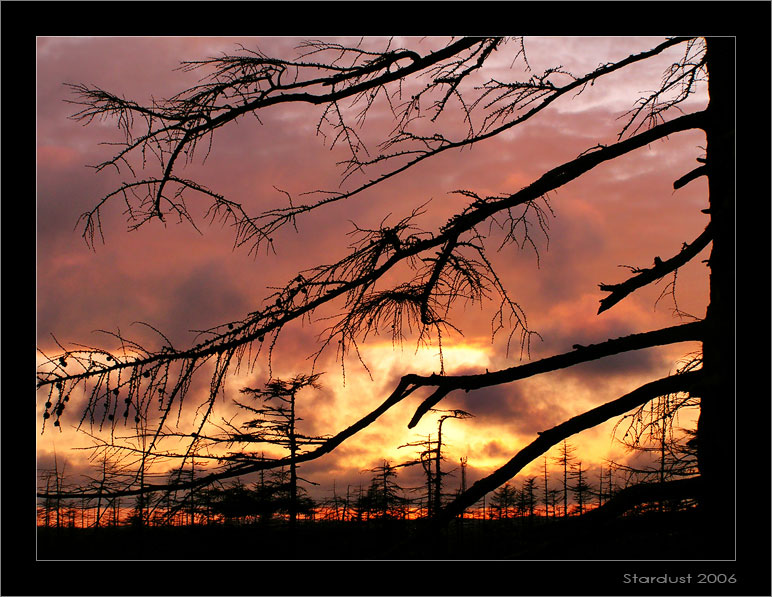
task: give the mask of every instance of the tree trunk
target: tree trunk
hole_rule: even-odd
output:
[[[290,465],[290,525],[294,526],[297,516],[297,466],[296,462],[297,446],[297,441],[295,431],[295,394],[293,393],[290,399],[289,435],[291,460]]]
[[[700,502],[720,546],[726,546],[728,556],[733,553],[735,466],[735,393],[734,385],[735,347],[734,329],[735,309],[734,299],[735,223],[735,65],[735,40],[730,37],[707,37],[707,62],[709,73],[710,104],[708,108],[707,141],[707,163],[709,170],[709,194],[711,221],[714,237],[710,260],[710,300],[706,315],[707,328],[703,344],[703,363],[706,379],[701,394],[701,410],[698,425],[698,460],[703,482]]]
[[[441,498],[442,484],[441,473],[441,454],[442,442],[441,433],[442,421],[439,422],[438,429],[438,435],[436,456],[435,465],[435,476],[434,480],[435,484],[434,495],[434,506],[433,510],[436,516],[442,509]]]
[[[544,493],[545,515],[545,519],[549,518],[549,496],[548,483],[547,462],[547,458],[545,455],[544,460],[543,472],[544,478]]]

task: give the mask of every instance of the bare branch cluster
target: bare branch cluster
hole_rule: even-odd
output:
[[[697,84],[707,80],[706,61],[706,48],[704,40],[699,37],[686,40],[684,53],[681,59],[671,64],[664,74],[659,88],[648,95],[640,98],[636,103],[635,107],[620,117],[621,119],[628,118],[627,122],[618,135],[620,139],[626,134],[634,134],[644,127],[650,128],[665,121],[664,114],[674,108],[683,114],[679,105],[689,98],[693,93]]]
[[[273,234],[285,225],[296,225],[296,218],[327,204],[349,198],[444,151],[471,146],[521,123],[570,91],[580,92],[589,83],[631,63],[647,58],[685,40],[676,37],[649,51],[600,67],[580,79],[556,68],[523,82],[504,84],[495,80],[483,85],[479,99],[464,100],[459,85],[476,72],[505,41],[498,38],[463,38],[425,56],[403,49],[374,52],[327,42],[306,42],[302,57],[315,56],[315,62],[272,59],[254,50],[243,50],[243,54],[185,63],[182,70],[211,69],[201,83],[162,102],[144,106],[91,86],[71,85],[78,98],[72,102],[85,107],[72,117],[87,124],[96,118],[115,118],[126,138],[119,152],[95,168],[125,166],[135,175],[127,156],[139,151],[143,170],[152,155],[158,163],[163,175],[128,182],[102,198],[94,208],[81,216],[85,239],[92,247],[97,231],[101,237],[101,208],[112,198],[122,196],[133,228],[170,213],[195,225],[183,197],[192,191],[210,201],[206,216],[234,226],[236,246],[249,245],[251,253],[273,244]],[[322,196],[309,203],[295,204],[288,193],[289,207],[273,207],[252,218],[241,205],[202,185],[175,173],[181,155],[188,164],[201,140],[207,139],[209,149],[215,130],[250,113],[258,119],[260,109],[291,102],[325,106],[316,131],[331,139],[331,146],[344,145],[350,157],[343,161],[343,180],[376,166],[385,168],[370,179],[346,191],[317,191],[309,194]],[[355,127],[347,123],[347,114],[355,109],[359,128],[379,96],[384,98],[396,126],[373,157]],[[420,133],[411,126],[424,120],[420,106],[422,98],[431,98],[430,123],[439,119],[451,97],[457,97],[469,127],[466,136],[453,140],[436,129],[430,134]],[[402,101],[403,88],[414,74],[430,81],[406,101]],[[484,109],[482,129],[475,131],[470,114],[478,108]],[[548,79],[556,74],[570,75],[570,82],[559,87]],[[142,120],[143,132],[136,136],[133,132],[136,117]],[[685,79],[674,74],[670,87]]]

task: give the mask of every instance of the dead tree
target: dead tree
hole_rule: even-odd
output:
[[[548,472],[547,465],[548,461],[547,456],[544,456],[543,465],[543,474],[544,494],[543,501],[545,508],[545,519],[549,519],[550,493],[548,479]]]
[[[560,466],[563,472],[562,483],[563,507],[563,516],[566,517],[569,515],[568,503],[569,487],[569,482],[570,472],[573,466],[575,447],[571,445],[564,439],[560,446],[559,456],[555,457],[554,462]]]
[[[459,419],[464,419],[474,416],[464,411],[458,409],[442,415],[438,418],[438,431],[436,452],[434,458],[435,465],[434,476],[434,512],[439,513],[442,507],[442,477],[449,473],[443,473],[441,469],[442,455],[442,426],[445,421],[452,418]]]
[[[398,447],[416,446],[422,448],[417,459],[403,463],[397,466],[403,467],[421,464],[426,476],[427,494],[427,518],[432,518],[440,512],[442,505],[442,478],[450,472],[442,472],[443,455],[442,426],[445,421],[452,418],[465,419],[474,416],[460,409],[450,411],[436,411],[447,413],[438,416],[438,427],[437,440],[432,442],[431,435],[424,441],[409,443]],[[464,474],[465,460],[462,459],[462,474]],[[466,485],[464,480],[462,485]]]
[[[436,459],[435,455],[438,450],[437,444],[437,440],[433,440],[430,433],[426,439],[408,443],[399,446],[399,448],[408,447],[416,447],[420,448],[417,458],[400,463],[395,467],[410,467],[420,464],[425,476],[425,491],[426,517],[431,519],[436,515],[435,502],[433,495],[435,486],[433,465]]]

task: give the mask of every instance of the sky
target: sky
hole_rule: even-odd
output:
[[[464,151],[440,155],[356,197],[299,219],[297,232],[288,228],[275,235],[276,255],[233,248],[232,230],[198,220],[201,233],[186,224],[154,222],[129,232],[121,203],[108,204],[101,220],[106,240],[91,250],[83,240],[77,218],[126,179],[112,170],[99,173],[88,167],[106,159],[120,134],[114,121],[96,121],[87,127],[67,117],[77,111],[66,83],[88,83],[141,102],[168,97],[197,83],[198,74],[176,70],[182,61],[236,53],[239,45],[286,58],[297,57],[299,38],[110,37],[40,37],[37,42],[37,343],[44,354],[57,354],[57,344],[115,347],[110,337],[96,330],[116,331],[151,342],[156,341],[138,322],[148,322],[180,345],[192,344],[196,331],[242,318],[300,270],[343,257],[352,226],[375,227],[388,215],[394,222],[431,198],[421,223],[430,231],[467,201],[452,191],[463,188],[484,196],[512,193],[595,145],[613,143],[636,99],[658,87],[664,70],[684,51],[679,47],[602,79],[579,95],[564,97],[526,123]],[[672,277],[637,292],[598,316],[599,283],[622,282],[630,273],[624,266],[649,267],[654,257],[669,258],[700,234],[707,223],[707,186],[701,178],[674,192],[672,182],[695,167],[705,144],[701,131],[679,133],[601,166],[551,194],[548,237],[534,232],[537,249],[506,247],[492,257],[503,282],[541,338],[531,341],[530,355],[506,350],[504,334],[491,341],[492,304],[457,310],[452,321],[462,333],[443,338],[444,363],[447,374],[485,372],[569,351],[572,347],[677,324],[672,297],[658,298]],[[676,370],[680,359],[699,348],[694,342],[618,356],[510,384],[447,397],[438,407],[469,411],[474,418],[448,421],[442,426],[449,469],[466,456],[468,484],[501,466],[541,431]],[[241,204],[252,214],[287,202],[283,190],[295,196],[315,189],[341,189],[340,147],[330,148],[330,139],[317,134],[320,108],[291,105],[219,130],[205,164],[200,156],[183,173]],[[299,396],[300,427],[309,434],[335,434],[381,404],[405,373],[429,374],[440,370],[437,345],[417,349],[414,337],[395,347],[388,336],[372,336],[360,347],[372,378],[354,357],[346,363],[345,378],[333,350],[323,354],[317,366],[323,388]],[[414,450],[398,447],[436,433],[437,415],[429,415],[413,430],[406,426],[419,402],[418,395],[405,401],[327,456],[303,465],[301,476],[320,484],[311,491],[320,497],[368,482],[371,470],[385,459],[394,464],[414,458]],[[655,46],[662,38],[575,38],[526,38],[526,54],[533,73],[556,66],[577,75]],[[67,461],[71,475],[87,471],[88,436],[75,430],[79,419],[73,412],[60,429],[48,428],[38,439],[38,466],[48,467],[54,454]],[[272,362],[274,376],[284,377],[310,372],[316,338],[324,323],[289,326],[279,340]],[[613,421],[570,438],[585,469],[610,459],[625,463],[635,457],[610,435]],[[702,318],[706,307],[708,283],[703,254],[678,272],[676,296],[680,310]],[[239,387],[263,385],[268,379],[267,362],[259,360],[253,370],[231,375],[215,418],[232,416]],[[497,52],[479,78],[513,79],[522,74],[522,62],[514,59],[520,45],[512,42]],[[382,105],[376,104],[360,133],[373,147],[392,124]],[[448,42],[442,38],[396,38],[391,44],[425,53]],[[703,86],[682,108],[687,112],[703,109],[708,97]],[[420,470],[402,470],[399,482],[407,487],[421,485]],[[542,474],[540,458],[515,479]],[[443,126],[458,129],[458,113],[452,105]],[[367,47],[385,47],[386,38],[367,38]],[[191,211],[202,216],[207,206],[190,202]],[[192,390],[206,391],[205,375]],[[37,431],[40,435],[42,408],[38,408]],[[458,486],[458,474],[447,483]]]

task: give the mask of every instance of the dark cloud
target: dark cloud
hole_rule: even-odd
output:
[[[565,398],[558,393],[545,392],[538,384],[523,381],[475,390],[467,393],[458,391],[454,392],[441,404],[442,408],[464,410],[475,416],[472,425],[501,427],[514,434],[530,436],[561,422],[568,417],[566,409],[559,403]]]
[[[502,444],[496,440],[489,440],[484,445],[482,452],[482,456],[493,458],[502,458],[511,455],[511,448]]]
[[[238,318],[249,308],[248,299],[238,281],[238,274],[215,259],[194,266],[168,293],[160,302],[167,311],[159,313],[161,320],[174,322],[178,327],[171,330],[175,337],[184,337],[184,333],[190,331],[193,326],[204,329]]]

